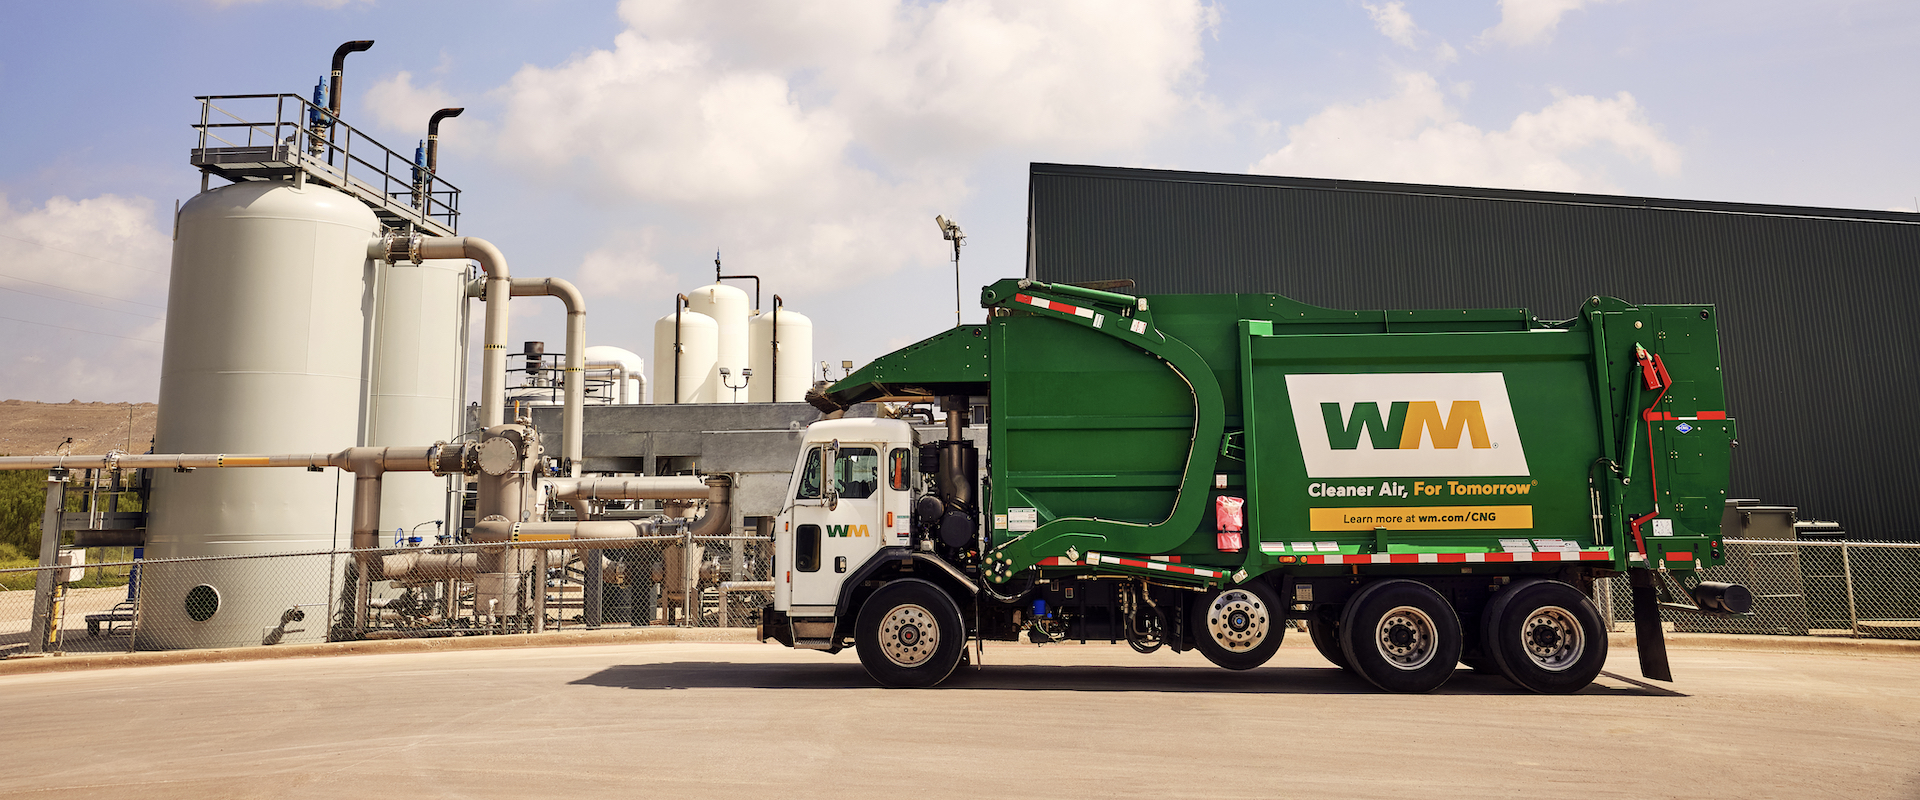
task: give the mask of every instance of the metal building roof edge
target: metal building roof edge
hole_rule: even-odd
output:
[[[1686,211],[1712,213],[1920,225],[1920,213],[1762,204],[1460,186],[1400,183],[1323,178],[1182,171],[1176,170],[1030,162],[1030,179],[1049,176],[1288,189],[1294,189],[1569,205]]]

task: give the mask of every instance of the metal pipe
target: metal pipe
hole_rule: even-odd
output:
[[[33,615],[28,644],[28,653],[43,653],[51,651],[58,635],[58,618],[55,607],[55,596],[64,570],[49,569],[57,564],[66,484],[69,478],[64,471],[49,471],[45,483],[46,492],[39,563],[42,568],[36,574]]]
[[[600,500],[660,500],[713,498],[713,490],[705,478],[694,476],[656,476],[654,477],[554,479],[547,482],[552,489],[554,499],[579,507],[581,501]]]
[[[332,57],[329,105],[329,112],[332,118],[337,120],[341,109],[341,96],[344,60],[349,53],[362,52],[372,48],[374,40],[356,40],[344,43],[337,48]]]
[[[354,458],[376,458],[383,471],[432,472],[443,474],[461,471],[461,454],[466,445],[437,445],[425,447],[356,447],[333,453],[279,454],[126,454],[115,451],[104,454],[24,456],[0,457],[0,471],[36,469],[151,469],[168,468],[182,471],[201,468],[283,468],[292,467],[349,469]]]
[[[441,120],[458,116],[465,111],[463,107],[442,108],[431,115],[428,128],[427,143],[427,169],[430,175],[437,175],[437,144],[438,130]]]
[[[775,584],[771,581],[727,581],[718,583],[719,627],[730,627],[730,619],[728,595],[733,592],[772,592]]]
[[[672,404],[679,404],[681,400],[681,383],[682,361],[681,356],[683,348],[682,339],[682,318],[683,310],[689,307],[689,298],[683,293],[676,295],[673,358],[673,395]]]
[[[563,457],[568,460],[570,477],[579,477],[582,470],[585,354],[585,320],[584,297],[571,282],[558,278],[522,278],[510,280],[510,295],[515,296],[549,296],[559,298],[567,310],[564,379],[563,433]]]
[[[484,296],[486,305],[483,338],[481,428],[491,428],[504,423],[508,321],[507,304],[512,294],[512,281],[507,261],[499,249],[485,240],[475,237],[424,237],[416,233],[404,236],[390,235],[373,240],[369,243],[369,258],[391,261],[407,258],[417,263],[423,260],[465,258],[479,262],[486,275]]]
[[[778,366],[781,360],[779,342],[779,315],[783,305],[782,298],[777,294],[773,296],[771,350],[770,348],[771,390],[768,396],[771,402],[779,402]]]

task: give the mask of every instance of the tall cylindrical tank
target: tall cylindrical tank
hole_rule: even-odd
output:
[[[605,402],[617,404],[640,404],[644,402],[644,360],[631,351],[615,346],[598,345],[585,348],[585,360],[589,367],[589,376],[597,380],[610,379],[614,382],[605,390]],[[596,369],[595,364],[617,364],[616,371],[620,374]]]
[[[709,316],[717,323],[717,349],[713,375],[706,392],[698,402],[713,403],[746,402],[746,391],[735,392],[725,387],[718,373],[718,368],[726,368],[730,374],[728,381],[738,387],[744,379],[742,370],[749,367],[747,326],[750,313],[750,303],[746,292],[731,286],[717,283],[687,292],[690,310]]]
[[[679,339],[681,350],[676,361],[674,348],[676,340],[676,314],[669,314],[657,320],[654,331],[653,390],[656,404],[713,402],[713,387],[717,385],[718,326],[713,318],[697,312],[681,311],[678,315]],[[679,381],[675,381],[675,369],[679,370]]]
[[[470,272],[466,259],[427,260],[417,265],[405,260],[376,266],[378,310],[374,317],[366,444],[370,446],[418,446],[449,440],[465,429],[466,333],[470,305],[466,293]],[[385,474],[382,490],[381,523],[384,535],[391,536],[397,527],[431,542],[434,533],[451,533],[458,522],[450,519],[449,478],[425,473],[406,472]]]
[[[773,308],[756,315],[749,324],[749,352],[753,378],[748,394],[750,402],[802,402],[811,383],[812,342],[813,326],[808,317],[777,305]]]
[[[374,214],[354,198],[312,183],[246,182],[200,193],[180,209],[174,247],[155,446],[158,453],[292,453],[337,451],[359,443],[366,385],[363,375],[369,241],[380,229]],[[295,469],[205,469],[183,473],[156,470],[145,551],[149,559],[327,550],[349,545],[352,478],[332,470],[316,472]],[[325,640],[328,628],[332,558],[256,559],[161,565],[143,567],[140,647],[161,649]]]

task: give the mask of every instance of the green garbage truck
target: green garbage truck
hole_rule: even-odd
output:
[[[1641,305],[1595,296],[1566,321],[1543,321],[1520,309],[1355,311],[1320,308],[1275,295],[1145,295],[1009,278],[982,289],[986,324],[960,326],[880,358],[808,398],[829,417],[808,427],[775,537],[775,589],[761,635],[799,649],[855,650],[871,677],[887,687],[928,687],[944,681],[978,641],[1126,642],[1138,651],[1197,649],[1215,665],[1244,671],[1267,662],[1290,627],[1303,627],[1323,656],[1387,692],[1430,692],[1464,665],[1542,693],[1584,688],[1603,668],[1610,625],[1592,599],[1597,578],[1630,581],[1643,673],[1668,681],[1660,610],[1715,615],[1748,614],[1752,595],[1739,585],[1702,581],[1698,571],[1724,562],[1719,530],[1735,431],[1724,397],[1714,308],[1704,305]],[[872,419],[836,415],[862,402],[883,404]]]

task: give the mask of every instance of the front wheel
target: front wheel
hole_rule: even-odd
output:
[[[1201,602],[1193,606],[1190,620],[1197,649],[1212,663],[1231,670],[1249,670],[1263,665],[1275,654],[1284,636],[1285,620],[1274,591],[1264,583],[1257,581],[1212,592]]]
[[[1462,653],[1463,639],[1458,619],[1450,604],[1432,588],[1414,581],[1399,579],[1380,581],[1365,588],[1349,602],[1339,628],[1340,644],[1351,669],[1385,691],[1415,693],[1432,691],[1449,679]]]
[[[1523,688],[1540,693],[1572,693],[1590,684],[1603,668],[1609,643],[1599,614],[1590,599],[1570,585],[1558,581],[1538,580],[1514,584],[1494,597],[1483,622],[1482,649],[1503,676]]]
[[[863,666],[878,683],[891,688],[925,688],[939,684],[955,670],[965,652],[966,640],[959,609],[945,592],[925,581],[909,579],[890,582],[873,593],[861,608],[855,624],[856,650]]]

